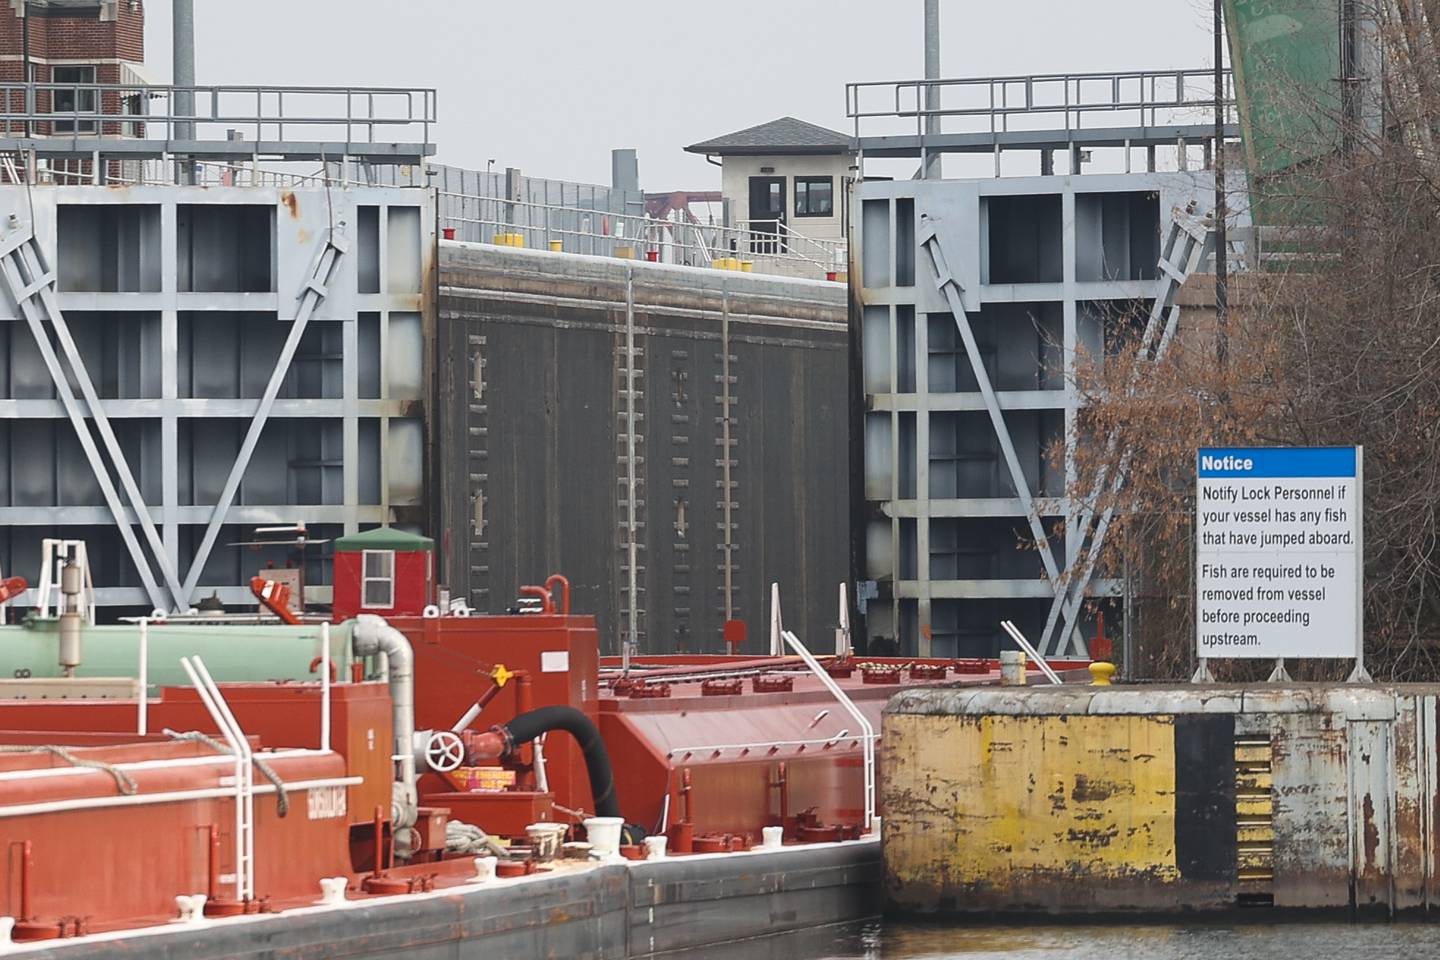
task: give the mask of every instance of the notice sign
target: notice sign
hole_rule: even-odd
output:
[[[1363,471],[1360,448],[1222,448],[1197,451],[1197,655],[1202,658],[1356,658],[1361,634],[1362,519],[1361,515]]]

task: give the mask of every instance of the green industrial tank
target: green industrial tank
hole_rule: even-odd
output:
[[[199,655],[216,681],[315,680],[319,675],[310,671],[311,662],[321,654],[321,624],[210,624],[192,621],[151,623],[148,629],[148,681],[151,691],[162,685],[190,685],[179,661],[182,656]],[[0,675],[19,677],[60,677],[58,655],[58,628],[55,620],[31,620],[22,624],[0,626]],[[140,627],[135,624],[88,626],[82,629],[80,663],[74,674],[79,677],[134,677],[138,676]],[[346,676],[352,660],[350,638],[352,622],[329,626],[331,654],[338,676]]]

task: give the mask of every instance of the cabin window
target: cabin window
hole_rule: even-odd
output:
[[[390,609],[394,607],[394,550],[364,550],[363,555],[362,588],[362,607],[376,609]]]
[[[834,215],[833,200],[833,177],[822,177],[809,176],[795,178],[795,216],[829,217]]]

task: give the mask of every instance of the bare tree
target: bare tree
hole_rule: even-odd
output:
[[[1283,134],[1292,148],[1301,131],[1313,131],[1316,141],[1292,152],[1303,159],[1278,172],[1250,171],[1249,200],[1278,231],[1258,269],[1230,278],[1229,364],[1217,363],[1212,312],[1191,308],[1170,353],[1130,378],[1135,345],[1118,332],[1103,357],[1076,364],[1078,387],[1086,401],[1071,498],[1090,498],[1099,472],[1115,468],[1105,440],[1113,433],[1132,454],[1127,482],[1112,501],[1091,506],[1117,509],[1100,567],[1130,576],[1139,676],[1180,677],[1189,670],[1193,645],[1193,530],[1196,447],[1235,445],[1365,445],[1366,661],[1377,677],[1411,680],[1440,677],[1440,255],[1440,159],[1434,147],[1440,128],[1440,0],[1387,0],[1372,12],[1366,43],[1376,43],[1384,63],[1383,111],[1362,109],[1353,90],[1327,104],[1295,94]],[[1337,676],[1341,666],[1316,662],[1299,667],[1303,676]],[[1192,300],[1211,283],[1199,276],[1186,292]],[[1230,664],[1232,676],[1250,676],[1245,664]]]

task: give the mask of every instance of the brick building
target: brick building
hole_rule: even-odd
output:
[[[28,61],[33,80],[38,84],[136,84],[144,82],[144,6],[142,0],[0,0],[0,83],[16,84],[25,82],[24,64]],[[95,133],[94,126],[75,115],[96,111],[100,106],[93,90],[39,90],[35,93],[37,111],[71,114],[71,120],[57,120],[32,132],[39,134]],[[23,108],[23,93],[13,88],[7,95],[15,100],[12,109]],[[104,102],[105,112],[117,111],[121,99],[117,93],[114,103]]]

